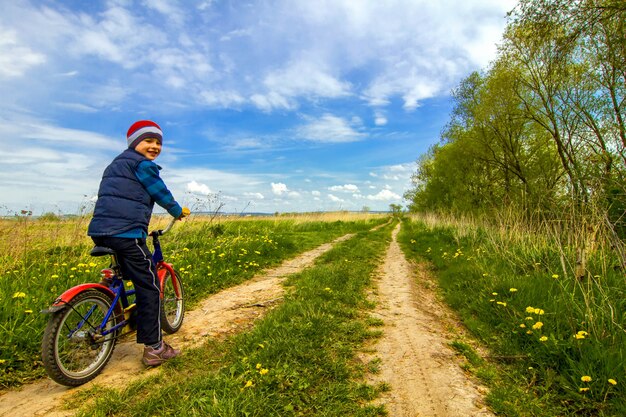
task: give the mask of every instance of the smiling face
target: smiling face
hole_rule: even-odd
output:
[[[146,138],[136,145],[135,150],[150,160],[155,160],[160,153],[162,146],[161,142],[155,138]]]

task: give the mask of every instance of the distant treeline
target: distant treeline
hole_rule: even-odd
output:
[[[466,214],[500,213],[504,207],[533,218],[554,219],[568,213],[586,216],[593,214],[625,236],[624,213],[626,205],[626,30],[626,2],[622,0],[521,0],[510,14],[496,60],[485,71],[472,73],[453,91],[454,108],[449,121],[441,133],[441,141],[418,160],[418,168],[413,177],[413,187],[406,195],[412,211],[442,211]]]

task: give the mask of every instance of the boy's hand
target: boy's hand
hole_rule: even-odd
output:
[[[190,209],[186,207],[184,207],[183,206],[181,216],[180,214],[179,219],[181,219],[190,215]]]

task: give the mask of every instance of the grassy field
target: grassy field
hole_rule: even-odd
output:
[[[249,332],[235,336],[225,342],[211,341],[200,348],[186,351],[185,355],[165,364],[163,372],[120,389],[98,386],[72,399],[68,407],[81,407],[78,416],[282,416],[320,415],[327,416],[386,416],[383,406],[370,405],[370,401],[387,387],[365,385],[363,376],[373,368],[356,360],[355,355],[366,340],[377,337],[380,322],[370,318],[368,313],[373,307],[365,295],[374,271],[388,244],[393,223],[376,231],[362,231],[348,241],[337,245],[317,261],[315,266],[291,277],[286,284],[288,289],[284,302],[269,313]]]
[[[626,281],[618,259],[599,245],[589,254],[585,276],[576,278],[576,246],[566,244],[575,240],[563,233],[558,236],[547,229],[517,228],[488,228],[469,223],[430,218],[416,218],[404,222],[399,239],[408,257],[418,261],[429,261],[438,280],[445,301],[459,313],[468,329],[491,352],[481,357],[469,344],[462,341],[453,343],[453,347],[466,356],[468,369],[472,370],[491,387],[487,400],[491,408],[501,416],[626,416],[626,353]]]
[[[0,387],[15,386],[44,376],[40,360],[40,342],[48,317],[38,312],[45,308],[64,290],[79,283],[99,281],[99,271],[108,265],[108,258],[90,258],[89,251],[93,244],[85,234],[88,219],[80,217],[68,220],[40,220],[23,217],[0,221],[2,267],[0,274]],[[244,281],[263,268],[277,264],[283,260],[346,233],[366,230],[387,220],[386,216],[372,215],[355,215],[347,213],[331,213],[303,216],[233,219],[213,219],[194,217],[177,224],[171,233],[161,239],[166,260],[173,263],[182,276],[185,286],[188,308],[192,308],[197,301],[221,289]],[[154,218],[153,228],[162,228],[168,219]]]

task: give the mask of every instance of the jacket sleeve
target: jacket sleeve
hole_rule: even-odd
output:
[[[174,217],[179,217],[182,213],[182,207],[177,203],[172,194],[168,189],[159,174],[159,167],[151,161],[143,161],[138,165],[135,173],[139,182],[143,185],[150,196],[157,204],[165,209],[168,213]]]

